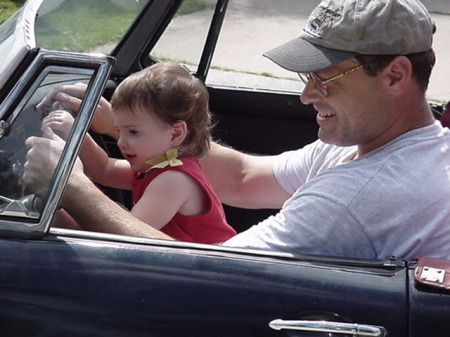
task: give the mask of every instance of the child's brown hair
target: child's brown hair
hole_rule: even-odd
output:
[[[201,81],[190,74],[186,69],[174,62],[161,62],[146,68],[127,77],[118,87],[112,96],[111,103],[113,110],[122,109],[131,113],[135,107],[145,110],[151,107],[159,118],[170,125],[180,121],[186,121],[188,132],[180,150],[181,154],[201,157],[206,153],[210,145],[211,112],[209,110],[209,95],[207,89]]]

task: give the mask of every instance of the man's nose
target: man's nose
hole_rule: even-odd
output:
[[[300,100],[303,104],[307,105],[312,104],[322,99],[323,99],[323,95],[312,80],[309,80],[307,84],[305,86],[302,93],[300,95]]]

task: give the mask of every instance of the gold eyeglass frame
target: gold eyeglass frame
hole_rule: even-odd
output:
[[[354,67],[350,69],[331,77],[327,79],[323,79],[315,72],[313,72],[297,73],[299,77],[306,86],[310,80],[312,80],[316,87],[322,94],[322,95],[326,97],[329,96],[328,89],[327,91],[326,84],[330,82],[331,82],[351,73],[364,67],[365,65],[366,64],[361,64],[359,65]]]

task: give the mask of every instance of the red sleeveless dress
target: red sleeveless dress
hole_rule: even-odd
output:
[[[185,241],[201,243],[222,243],[236,234],[235,230],[227,223],[222,205],[205,175],[197,157],[182,157],[177,159],[182,161],[183,165],[174,167],[168,166],[164,168],[154,168],[145,174],[137,172],[134,177],[132,194],[134,205],[139,201],[147,187],[153,179],[163,172],[170,170],[176,170],[185,173],[195,181],[202,189],[207,197],[208,203],[208,211],[202,215],[196,216],[186,216],[178,213],[160,230],[175,239]]]

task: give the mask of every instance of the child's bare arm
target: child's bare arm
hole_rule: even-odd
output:
[[[184,173],[176,171],[166,171],[157,176],[148,186],[139,202],[134,206],[131,212],[135,217],[157,229],[161,229],[174,217],[177,212],[189,216],[202,215],[206,210],[206,203],[204,193],[196,182]]]
[[[132,188],[131,184],[133,175],[131,168],[126,160],[111,158],[109,158],[107,154],[93,139],[89,134],[87,134],[80,153],[80,157],[83,163],[85,172],[90,178],[96,182],[106,186],[122,189],[130,189]]]

